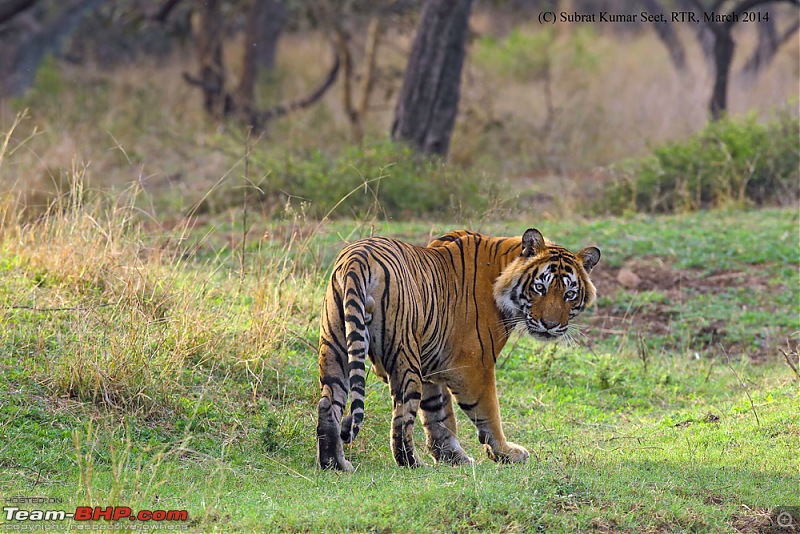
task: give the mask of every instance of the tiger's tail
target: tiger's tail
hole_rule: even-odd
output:
[[[365,366],[369,345],[369,333],[367,326],[371,319],[371,312],[370,307],[374,306],[374,300],[366,294],[366,285],[362,275],[363,270],[356,268],[351,268],[344,273],[344,313],[346,340],[348,359],[350,395],[350,413],[343,418],[341,427],[340,436],[344,443],[350,443],[357,435],[364,417],[364,404],[366,371]]]

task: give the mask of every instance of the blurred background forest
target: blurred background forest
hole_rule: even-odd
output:
[[[419,1],[299,0],[1,0],[0,5],[0,124],[7,135],[0,186],[28,218],[37,217],[78,177],[92,188],[122,188],[138,182],[153,214],[161,220],[222,213],[246,204],[270,219],[301,211],[317,218],[326,215],[466,219],[524,213],[529,216],[687,210],[723,205],[797,202],[798,189],[798,88],[800,79],[799,14],[795,2],[651,0],[625,7],[614,1],[500,0]],[[539,24],[539,13],[586,14],[604,12],[634,14],[636,22]],[[748,14],[755,20],[728,24],[703,21],[703,11]],[[699,23],[670,22],[673,12],[697,14]],[[665,14],[666,24],[642,21],[642,11]]]

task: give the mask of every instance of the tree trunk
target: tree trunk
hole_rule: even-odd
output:
[[[457,112],[460,90],[460,80],[465,54],[465,45],[472,0],[426,0],[421,12],[419,24],[408,63],[391,130],[392,139],[406,141],[422,153],[446,156]]]
[[[286,8],[283,1],[279,0],[258,0],[258,4],[263,2],[264,6],[260,13],[260,17],[258,23],[260,28],[257,39],[258,63],[260,71],[271,71],[274,67],[277,54],[278,42],[287,20],[287,15]]]
[[[731,35],[731,27],[719,25],[714,31],[714,46],[713,50],[715,67],[714,82],[710,104],[710,112],[713,120],[719,120],[727,109],[727,90],[730,71],[735,45]]]
[[[229,112],[231,103],[225,89],[225,72],[223,63],[222,46],[223,17],[221,11],[221,0],[197,0],[196,23],[193,28],[196,55],[199,66],[199,77],[191,82],[199,86],[203,93],[204,108],[210,115],[218,118],[226,116]]]
[[[248,116],[252,111],[258,72],[261,24],[267,10],[268,2],[253,0],[248,8],[248,16],[245,28],[245,39],[242,70],[234,98],[234,106],[239,116]]]

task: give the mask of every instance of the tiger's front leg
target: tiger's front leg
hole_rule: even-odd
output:
[[[502,429],[502,425],[496,391],[494,369],[484,369],[482,373],[472,377],[473,380],[478,379],[480,383],[471,388],[465,388],[465,392],[455,396],[459,406],[464,411],[476,427],[478,431],[478,437],[489,458],[500,463],[525,463],[530,455],[524,447],[507,441]]]

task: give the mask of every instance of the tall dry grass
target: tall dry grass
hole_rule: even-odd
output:
[[[70,398],[110,409],[162,417],[183,408],[182,399],[202,396],[202,385],[215,375],[216,387],[228,380],[246,384],[251,400],[264,393],[272,377],[286,363],[291,343],[309,343],[305,336],[319,292],[318,273],[308,266],[297,267],[296,252],[304,243],[290,240],[268,254],[259,254],[258,246],[233,265],[214,256],[202,258],[195,253],[208,233],[193,232],[188,223],[169,229],[152,224],[152,218],[138,207],[142,189],[137,183],[120,192],[87,187],[84,167],[77,167],[70,175],[70,189],[53,199],[42,214],[31,220],[25,214],[26,207],[8,194],[2,207],[5,221],[0,237],[0,299],[4,304],[0,314],[0,343],[25,357],[20,360],[20,372],[29,373],[56,398]]]

